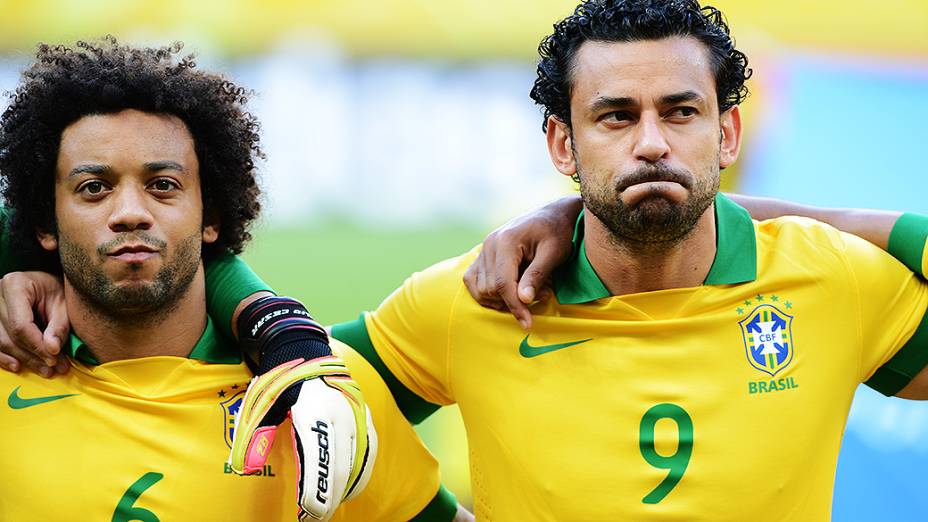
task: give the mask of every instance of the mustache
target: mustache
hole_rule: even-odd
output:
[[[675,169],[663,164],[658,164],[653,166],[645,166],[637,169],[629,175],[622,178],[617,185],[618,192],[621,192],[633,185],[642,183],[662,181],[675,182],[687,189],[692,189],[694,184],[694,177],[689,171]]]
[[[138,232],[125,233],[98,246],[96,250],[100,256],[105,256],[110,252],[115,251],[123,245],[129,243],[141,243],[155,250],[161,251],[165,249],[167,245],[166,241],[157,238],[143,231],[136,231]]]

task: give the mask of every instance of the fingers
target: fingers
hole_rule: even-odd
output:
[[[0,368],[2,368],[13,373],[17,373],[19,370],[19,362],[14,358],[4,353],[0,353]]]
[[[58,362],[55,366],[54,369],[57,374],[62,375],[66,374],[70,368],[70,363],[67,357],[59,357]]]
[[[360,494],[366,487],[373,473],[374,463],[376,459],[379,446],[379,440],[372,417],[371,410],[365,405],[367,428],[367,434],[368,450],[366,456],[366,462],[362,464],[363,468],[361,473],[354,487],[345,497],[345,501],[350,500]]]
[[[543,288],[556,267],[562,263],[569,255],[569,249],[565,249],[562,245],[555,241],[547,241],[539,244],[533,258],[518,283],[518,297],[524,303],[530,303],[536,300],[538,289]]]
[[[483,306],[494,305],[497,307],[502,306],[502,303],[497,297],[493,291],[490,281],[491,268],[495,262],[495,234],[491,234],[485,239],[483,247],[475,263],[478,267],[477,284],[477,299]]]
[[[248,475],[261,472],[263,470],[270,453],[276,435],[277,425],[262,426],[257,429],[250,435],[244,455],[244,460],[240,463],[233,463],[233,469],[237,471],[240,470],[242,474]],[[237,432],[234,436],[238,436]]]
[[[465,285],[472,296],[481,306],[498,310],[505,310],[505,304],[495,292],[490,275],[495,262],[495,233],[491,233],[484,241],[484,245],[478,256],[465,272],[464,277]]]
[[[15,353],[5,348],[3,351],[31,367],[26,360],[16,354],[24,351],[42,358],[45,366],[53,367],[58,363],[55,355],[61,350],[57,347],[53,353],[48,353],[46,342],[36,320],[33,310],[42,311],[46,294],[54,298],[54,290],[46,291],[46,285],[35,283],[45,277],[56,281],[51,275],[34,272],[27,273],[12,273],[0,278],[0,325],[14,345],[20,349]],[[63,307],[63,297],[59,297],[61,303]]]
[[[524,257],[522,249],[508,244],[503,248],[497,248],[495,264],[493,268],[494,282],[493,290],[505,304],[507,308],[517,320],[523,329],[529,329],[532,324],[532,317],[526,303],[520,300],[518,292],[518,271]]]
[[[543,287],[537,294],[537,301],[544,303],[548,302],[553,295],[553,291],[549,285]]]
[[[301,507],[315,519],[328,520],[343,499],[348,483],[356,444],[354,415],[348,401],[341,393],[325,385],[321,379],[313,379],[303,383],[300,397],[291,411],[292,423],[303,460],[300,467],[303,473],[301,489],[298,493]]]
[[[8,353],[13,349],[13,344],[6,332],[1,326],[0,328],[0,366],[5,370],[16,373],[21,369],[21,363],[14,357]]]
[[[46,299],[44,303],[44,308],[40,311],[46,319],[46,325],[43,335],[43,345],[47,354],[54,355],[59,354],[63,345],[69,334],[69,320],[64,298],[62,297],[55,299]]]
[[[229,459],[230,468],[236,473],[246,475],[256,473],[262,470],[272,448],[277,428],[277,424],[258,424],[267,413],[266,408],[254,407],[256,396],[260,397],[264,391],[260,386],[259,378],[254,378],[249,385],[247,392],[234,418],[233,437]]]
[[[14,344],[6,332],[0,329],[0,362],[0,367],[12,372],[18,372],[21,368],[26,367],[38,374],[47,378],[51,377],[54,373],[54,369],[45,364],[42,360],[34,354],[26,351]]]

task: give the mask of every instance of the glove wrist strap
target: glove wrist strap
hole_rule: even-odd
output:
[[[309,360],[326,356],[332,353],[328,345],[328,338],[323,327],[313,319],[304,306],[298,301],[288,297],[271,296],[261,298],[248,305],[240,314],[237,323],[239,337],[245,350],[260,354],[259,374],[290,360],[299,359]]]

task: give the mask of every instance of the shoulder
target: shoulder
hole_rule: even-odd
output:
[[[825,248],[836,253],[846,251],[848,235],[825,223],[810,218],[794,216],[785,216],[755,223],[758,241],[771,245],[786,246],[792,246],[800,248]]]
[[[785,256],[804,264],[807,260],[819,266],[826,266],[831,262],[843,265],[854,258],[866,258],[875,263],[897,263],[893,257],[878,247],[859,237],[839,230],[828,224],[809,218],[793,216],[787,216],[755,223],[759,250],[767,250],[767,254]]]
[[[825,223],[803,217],[787,216],[756,223],[759,255],[769,261],[771,266],[775,265],[777,260],[786,261],[794,268],[802,268],[805,272],[816,273],[823,279],[833,279],[840,274],[853,274],[853,278],[866,274],[870,277],[907,277],[913,275],[900,262],[882,249],[859,237],[839,230]]]
[[[423,307],[437,307],[434,311],[438,311],[451,303],[461,292],[466,290],[463,280],[464,273],[479,253],[480,247],[475,247],[466,253],[459,256],[441,261],[411,275],[384,303],[402,302]]]

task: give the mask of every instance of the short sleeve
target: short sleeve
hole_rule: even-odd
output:
[[[448,521],[453,520],[457,504],[455,497],[441,486],[439,464],[421,441],[413,428],[404,417],[393,400],[390,391],[381,379],[377,371],[358,353],[337,341],[332,341],[333,351],[342,357],[351,372],[353,379],[360,385],[371,414],[378,437],[378,453],[371,478],[366,487],[357,497],[342,505],[336,513],[334,521],[352,521],[357,520],[380,521],[411,520]]]
[[[272,292],[269,286],[255,274],[247,264],[239,258],[230,254],[224,254],[214,259],[210,259],[205,265],[207,312],[222,332],[230,339],[236,339],[232,334],[232,316],[239,303],[247,297],[257,292],[264,291]]]
[[[463,283],[463,272],[477,254],[473,251],[467,255],[441,262],[411,276],[373,312],[364,315],[357,321],[333,326],[332,336],[355,347],[377,368],[395,396],[402,411],[411,422],[418,423],[437,409],[438,405],[450,404],[455,401],[449,379],[449,327],[456,303],[465,290]]]
[[[926,279],[928,272],[928,256],[926,252],[928,248],[928,216],[911,213],[904,213],[895,223],[889,239],[888,252],[914,272]]]
[[[842,234],[846,257],[853,281],[859,316],[861,347],[860,378],[869,386],[886,395],[894,395],[908,384],[928,363],[928,326],[925,315],[928,308],[928,285],[893,257],[862,239],[848,234]]]

